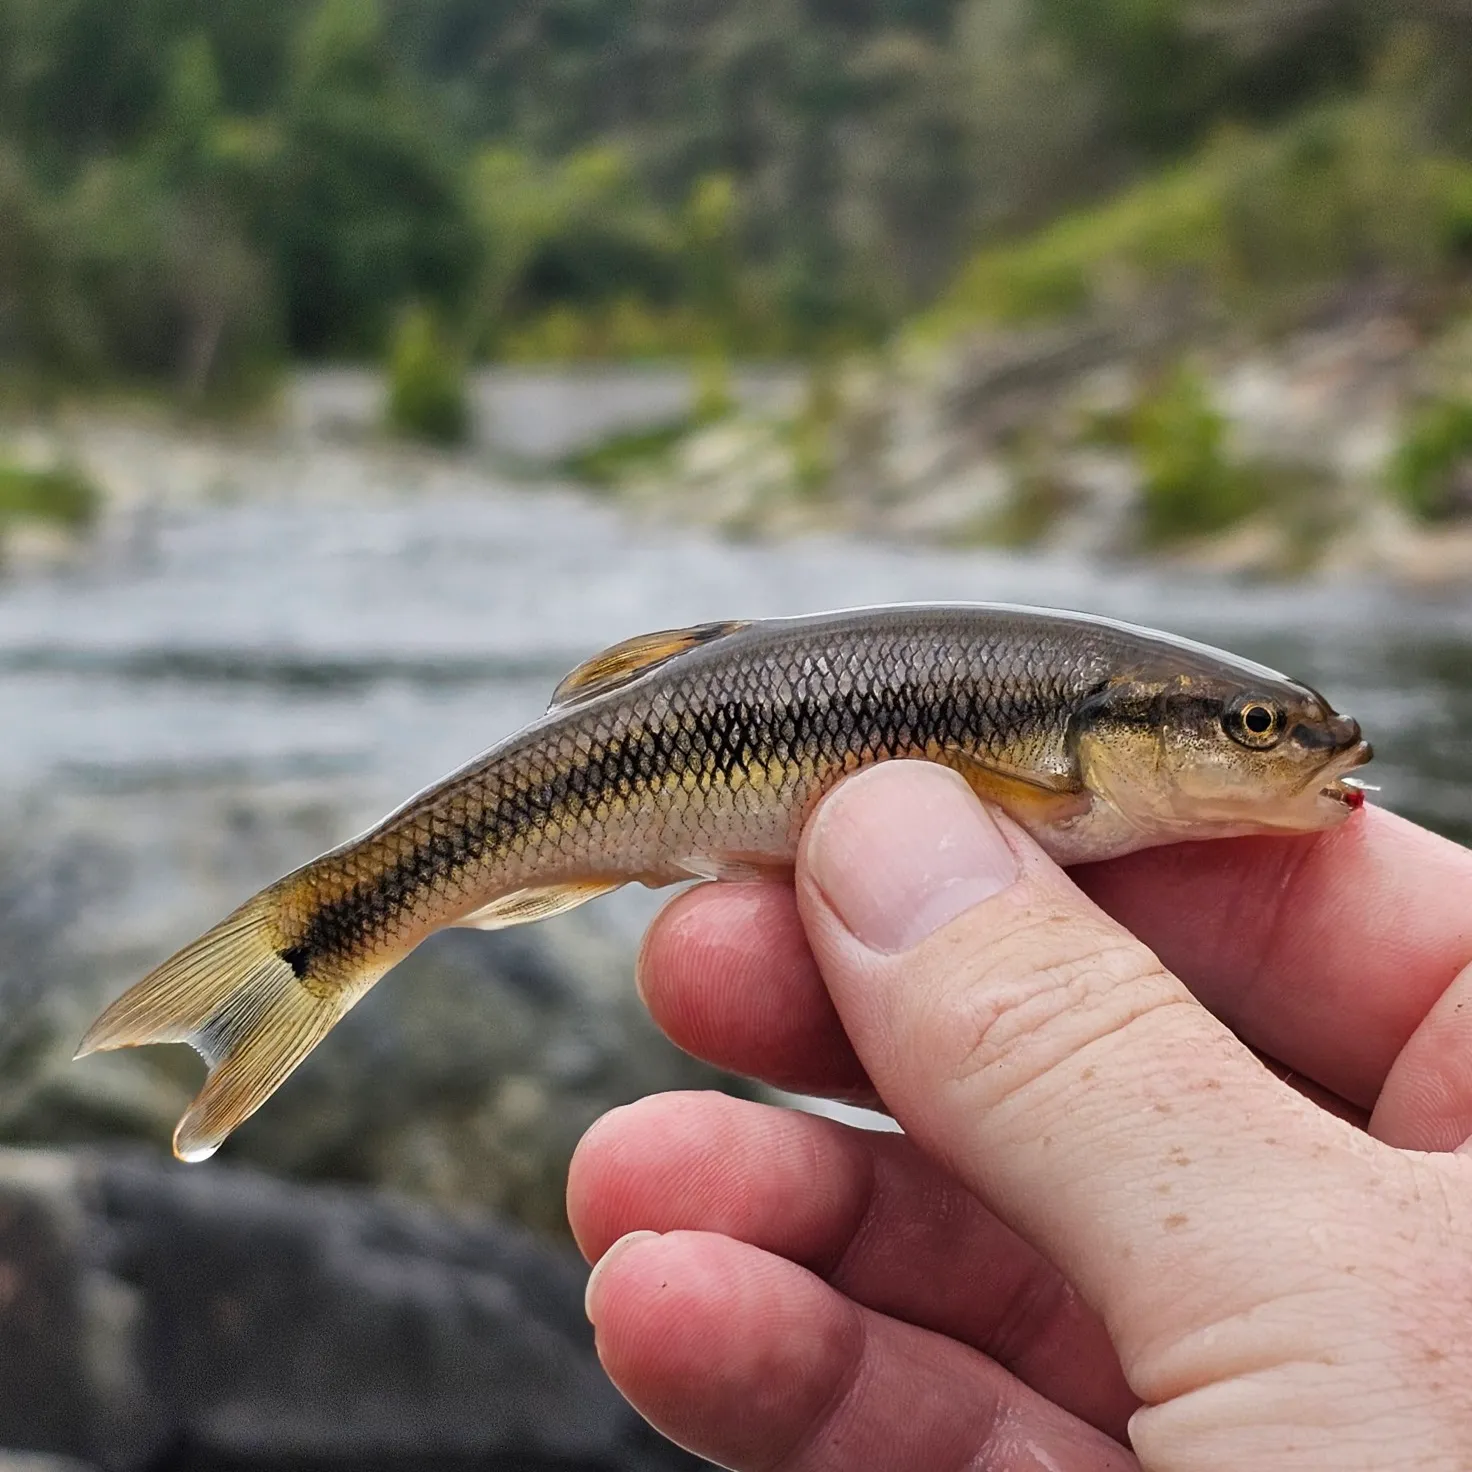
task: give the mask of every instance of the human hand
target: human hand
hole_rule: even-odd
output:
[[[1452,1152],[1472,1130],[1472,855],[1378,810],[1314,837],[1176,846],[1074,872],[1095,905],[1013,825],[991,820],[955,776],[924,764],[896,763],[855,776],[828,799],[806,833],[795,886],[707,886],[678,897],[653,926],[641,964],[641,988],[664,1030],[694,1053],[785,1087],[885,1104],[908,1132],[902,1138],[713,1095],[660,1096],[612,1113],[590,1130],[575,1159],[568,1194],[574,1232],[598,1267],[588,1291],[601,1356],[616,1382],[654,1424],[706,1456],[740,1469],[995,1468],[1015,1472],[1472,1469],[1472,1157]],[[1283,1063],[1309,1097],[1259,1062],[1238,1037]]]

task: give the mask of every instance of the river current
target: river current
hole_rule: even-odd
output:
[[[396,493],[391,467],[371,491],[291,488],[137,504],[71,568],[0,579],[0,807],[10,856],[89,851],[104,876],[77,925],[88,949],[117,978],[213,919],[258,884],[354,831],[540,712],[556,679],[589,652],[638,631],[714,618],[771,615],[897,600],[1000,600],[1085,609],[1171,629],[1254,657],[1312,683],[1361,721],[1378,754],[1368,773],[1386,805],[1465,841],[1472,838],[1472,601],[1345,584],[1267,586],[989,551],[940,552],[822,538],[778,545],[745,544],[633,517],[575,489],[519,486],[483,473],[473,493],[442,477]],[[649,910],[639,898],[613,909],[632,928]]]

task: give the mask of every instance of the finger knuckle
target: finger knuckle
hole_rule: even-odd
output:
[[[1080,923],[1077,916],[1048,913],[1027,916],[987,945],[951,960],[951,975],[939,986],[925,1022],[923,1043],[948,1081],[967,1088],[985,1090],[994,1102],[1049,1075],[1096,1040],[1123,1029],[1162,1006],[1185,999],[1182,988],[1146,947],[1106,924]]]

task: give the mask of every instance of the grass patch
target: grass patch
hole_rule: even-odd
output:
[[[78,469],[66,465],[39,469],[0,462],[0,530],[10,523],[29,520],[58,526],[71,531],[83,531],[95,521],[101,509],[102,497],[97,487]]]
[[[1155,546],[1223,531],[1263,508],[1266,500],[1264,480],[1230,458],[1227,449],[1227,421],[1211,404],[1202,378],[1185,368],[1178,368],[1154,394],[1142,399],[1132,415],[1131,440],[1141,471],[1141,539],[1146,545]]]
[[[1404,505],[1421,520],[1433,521],[1472,511],[1472,402],[1458,398],[1443,398],[1426,403],[1409,418],[1391,465],[1391,484]]]
[[[390,352],[388,398],[385,415],[389,429],[400,437],[446,446],[464,443],[471,427],[463,358],[448,342],[430,312],[418,307],[405,313],[395,333]]]
[[[569,476],[596,486],[613,487],[638,473],[657,469],[665,464],[679,443],[707,422],[698,415],[686,415],[670,421],[613,435],[564,459],[561,468]]]

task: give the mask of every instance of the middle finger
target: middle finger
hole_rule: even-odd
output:
[[[822,1119],[708,1093],[655,1096],[606,1115],[582,1140],[569,1173],[569,1215],[580,1246],[592,1261],[627,1232],[693,1230],[726,1235],[805,1266],[860,1305],[980,1349],[1040,1394],[1120,1440],[1138,1400],[1130,1391],[1103,1325],[1056,1269],[902,1137],[856,1130]]]

